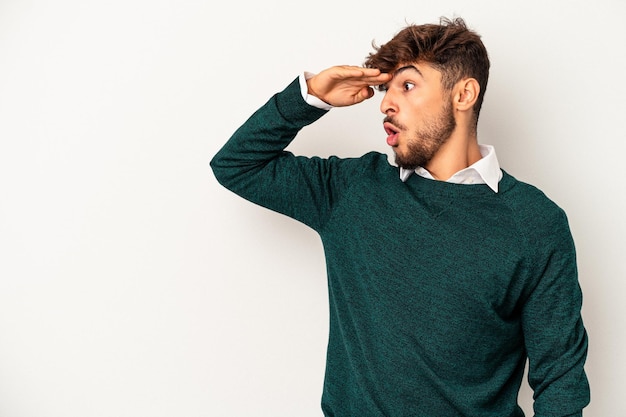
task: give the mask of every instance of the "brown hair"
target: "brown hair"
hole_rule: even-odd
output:
[[[383,72],[393,72],[399,65],[420,62],[427,63],[442,73],[442,87],[449,92],[457,82],[467,77],[476,79],[480,86],[480,91],[473,109],[476,124],[487,85],[490,64],[486,49],[478,34],[468,28],[462,18],[449,19],[441,17],[440,24],[409,25],[396,34],[389,42],[378,47],[373,43],[375,52],[369,54],[364,64],[365,67],[379,69]]]

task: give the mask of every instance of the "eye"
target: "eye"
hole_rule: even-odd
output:
[[[415,86],[415,84],[407,81],[403,83],[403,87],[404,91],[408,91],[412,90]]]

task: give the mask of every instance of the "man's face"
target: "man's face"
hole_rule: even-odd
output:
[[[414,169],[420,166],[425,166],[450,136],[456,127],[456,123],[451,104],[451,94],[444,91],[441,82],[441,73],[429,65],[416,63],[416,64],[401,65],[394,73],[393,79],[385,85],[386,92],[381,104],[381,111],[386,114],[384,121],[384,128],[388,135],[387,142],[393,149],[396,156],[396,163],[403,168]]]

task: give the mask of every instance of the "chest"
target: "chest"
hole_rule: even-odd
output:
[[[368,188],[352,190],[337,207],[323,236],[331,287],[335,286],[335,293],[365,305],[375,304],[383,311],[408,312],[433,319],[437,312],[454,306],[455,315],[480,318],[489,315],[505,318],[511,317],[515,312],[524,286],[525,238],[519,235],[513,214],[498,199],[485,199],[481,200],[424,195],[401,188],[394,190]]]

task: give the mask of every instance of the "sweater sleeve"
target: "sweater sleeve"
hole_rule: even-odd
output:
[[[326,159],[315,157],[296,156],[284,150],[302,128],[323,116],[327,111],[307,104],[300,93],[298,78],[283,91],[275,95],[240,127],[210,162],[211,167],[218,182],[231,191],[252,202],[295,219],[319,231],[329,214],[335,197],[345,175],[337,175],[337,171],[354,165],[346,160],[333,157]]]
[[[522,320],[525,342],[529,360],[529,383],[534,392],[534,405],[535,417],[571,417],[582,416],[582,409],[589,403],[590,397],[589,387],[584,368],[587,353],[588,341],[581,315],[582,295],[578,280],[574,245],[565,214],[560,208],[557,214],[548,216],[541,228],[547,233],[536,232],[533,244],[536,252],[532,268],[537,279],[534,287],[523,307]]]

